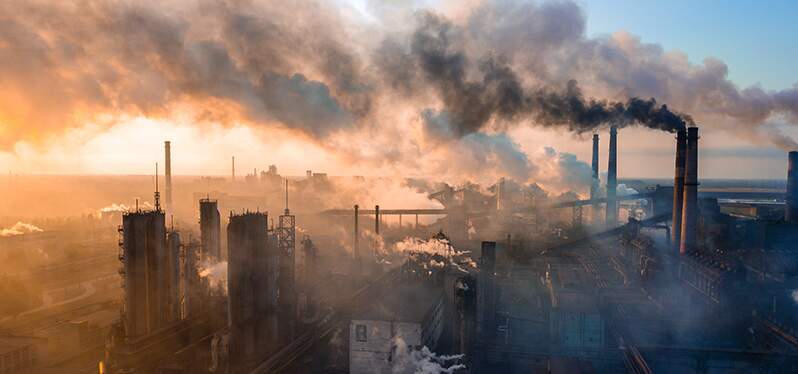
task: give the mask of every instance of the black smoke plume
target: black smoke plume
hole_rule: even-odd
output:
[[[468,79],[469,60],[465,53],[452,44],[452,23],[432,13],[426,13],[420,16],[420,25],[413,35],[411,49],[411,66],[396,66],[404,72],[410,69],[418,69],[424,82],[435,88],[440,96],[450,119],[450,131],[460,136],[480,131],[492,120],[508,123],[532,119],[536,124],[550,127],[563,126],[576,133],[590,132],[609,125],[620,126],[638,125],[674,133],[694,123],[689,116],[673,112],[665,105],[661,105],[653,98],[647,100],[634,97],[624,103],[590,99],[585,98],[575,80],[570,80],[564,90],[554,90],[549,88],[525,89],[517,75],[502,57],[485,56],[478,64],[478,79]]]

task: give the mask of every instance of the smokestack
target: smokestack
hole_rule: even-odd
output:
[[[798,151],[791,151],[788,155],[788,169],[787,184],[785,214],[785,221],[793,223],[798,223]]]
[[[235,156],[232,156],[232,179],[231,179],[234,183],[235,179]]]
[[[504,188],[505,180],[503,176],[498,182],[496,188],[496,210],[499,211],[504,209],[503,203],[504,195]]]
[[[698,164],[698,127],[688,127],[685,164],[685,170],[681,229],[680,248],[680,253],[683,254],[689,251],[696,249],[697,243],[697,224],[698,214],[697,210]]]
[[[359,249],[359,206],[354,204],[354,239],[353,254],[356,262],[360,260]]]
[[[607,184],[607,193],[606,224],[611,227],[617,226],[617,200],[616,196],[617,192],[617,126],[611,126],[610,131],[608,167]]]
[[[171,171],[171,146],[170,141],[164,141],[165,149],[165,194],[166,212],[173,212],[172,199],[172,194]]]
[[[675,161],[674,190],[673,197],[672,219],[671,242],[674,252],[679,252],[681,243],[682,208],[684,196],[685,167],[687,144],[687,134],[686,130],[681,130],[677,132],[677,139]]]
[[[380,233],[380,216],[379,205],[375,205],[375,231],[376,235],[379,235]]]
[[[599,134],[593,134],[592,163],[592,176],[590,192],[590,198],[594,201],[597,197],[599,186]],[[598,224],[599,220],[599,206],[595,201],[592,205],[593,224]]]

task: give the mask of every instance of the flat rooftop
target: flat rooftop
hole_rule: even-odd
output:
[[[437,302],[443,297],[443,292],[440,288],[418,281],[414,281],[409,283],[396,285],[392,287],[385,288],[379,298],[372,301],[366,309],[354,315],[352,320],[392,321],[401,322],[416,322],[421,323],[426,315]]]

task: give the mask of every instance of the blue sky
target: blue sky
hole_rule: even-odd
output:
[[[654,1],[632,0],[582,0],[578,2],[586,13],[588,36],[595,36],[623,30],[639,36],[646,42],[661,44],[666,50],[677,49],[685,52],[693,63],[699,63],[706,57],[717,57],[728,65],[731,80],[743,87],[758,83],[767,89],[781,89],[792,87],[798,80],[798,1],[775,0],[763,1],[739,0],[734,1],[684,0]]]

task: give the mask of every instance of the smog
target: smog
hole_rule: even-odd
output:
[[[190,374],[297,373],[509,373],[798,372],[798,130],[798,79],[765,49],[793,52],[771,36],[754,52],[737,38],[652,4],[586,5],[572,1],[482,0],[464,2],[328,1],[106,1],[35,2],[12,0],[0,6],[0,201],[0,373]],[[762,58],[745,60],[748,76],[739,75],[740,60],[690,55],[651,35],[639,22],[656,23],[679,18],[665,33],[688,28],[709,55],[723,40]],[[734,4],[770,18],[767,35],[785,34],[783,16],[794,12],[754,4]],[[745,20],[732,19],[728,4],[703,4],[719,21],[756,37]],[[599,8],[633,22],[606,27]]]

